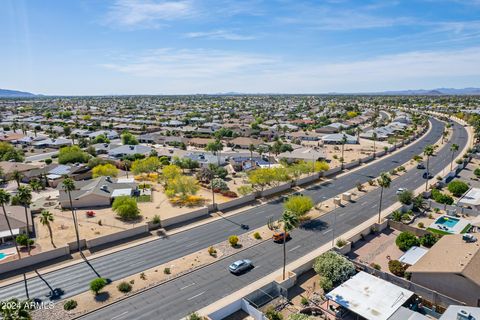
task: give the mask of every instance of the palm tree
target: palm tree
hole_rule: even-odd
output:
[[[387,173],[383,172],[377,180],[378,184],[381,188],[380,199],[379,203],[378,218],[378,223],[382,222],[381,221],[381,214],[382,206],[383,194],[384,188],[389,188],[391,184],[391,178]]]
[[[42,190],[42,185],[40,181],[37,179],[34,179],[30,180],[29,184],[33,191],[38,192],[41,188]]]
[[[23,174],[20,172],[16,170],[14,171],[13,172],[11,176],[12,179],[16,181],[17,185],[17,188],[21,187],[20,186],[21,179],[23,178]]]
[[[10,201],[10,194],[5,191],[4,189],[0,189],[0,203],[2,207],[4,216],[12,239],[14,239],[14,236],[8,216],[6,211],[5,204],[8,204]],[[21,256],[20,251],[18,245],[16,241],[12,241],[14,242],[18,257],[21,259]]]
[[[451,172],[453,169],[453,159],[454,161],[455,151],[456,153],[459,149],[459,146],[456,144],[452,144],[450,148],[450,151],[452,151],[451,161],[450,170]]]
[[[55,221],[54,220],[54,218],[53,214],[46,210],[42,210],[41,213],[40,219],[40,223],[44,226],[46,226],[49,232],[50,237],[52,246],[55,248],[57,248],[56,247],[53,241],[53,235],[51,226],[51,222]]]
[[[74,225],[76,235],[77,247],[80,252],[81,252],[79,237],[78,227],[76,217],[74,210],[71,194],[72,193],[70,192],[75,190],[75,184],[73,179],[69,178],[65,178],[62,183],[62,187],[67,194],[68,194],[71,212],[72,212],[72,217]]]
[[[373,141],[373,158],[377,157],[376,156],[376,147],[377,133],[375,132],[374,131],[372,135]]]
[[[427,174],[425,186],[425,191],[429,190],[428,189],[428,182],[430,174],[429,169],[429,162],[430,158],[434,153],[434,147],[431,145],[427,145],[424,149],[423,153],[427,158],[426,172]]]
[[[340,161],[341,159],[341,167],[343,170],[344,164],[344,147],[347,141],[347,138],[345,134],[344,133],[341,140],[342,146],[342,153]]]
[[[283,239],[283,280],[285,280],[286,276],[286,245],[287,233],[297,227],[299,223],[299,219],[297,215],[292,212],[288,210],[285,210],[282,216],[283,226],[283,230],[284,234]]]
[[[30,232],[29,221],[31,217],[31,215],[29,218],[29,209],[32,199],[32,190],[27,186],[20,186],[18,189],[18,199],[20,204],[24,207],[25,213],[26,224],[27,230],[27,234],[28,240],[30,239]],[[28,253],[30,256],[30,241],[28,241],[27,242],[27,247]]]
[[[249,146],[250,156],[250,160],[254,159],[253,158],[253,153],[255,150],[255,146],[254,144],[250,144]]]
[[[223,145],[221,141],[217,139],[215,142],[208,143],[206,147],[205,148],[206,151],[209,151],[217,155],[217,161],[219,166],[220,164],[220,151],[223,150]]]

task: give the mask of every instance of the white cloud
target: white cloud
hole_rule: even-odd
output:
[[[381,56],[365,60],[337,62],[315,61],[290,61],[284,58],[234,52],[203,50],[184,50],[162,49],[154,50],[137,57],[129,57],[103,65],[106,68],[131,76],[139,83],[158,83],[162,86],[152,92],[181,94],[186,93],[211,93],[224,91],[286,93],[358,92],[413,88],[431,88],[437,86],[479,86],[478,80],[470,80],[480,78],[480,46],[462,50],[411,52]],[[477,83],[462,83],[466,79]],[[150,87],[143,87],[142,92]]]
[[[167,48],[163,48],[150,51],[137,57],[126,57],[120,61],[104,64],[103,66],[109,69],[114,70],[136,76],[145,77],[158,77],[164,79],[219,79],[216,77],[247,72],[252,72],[259,68],[276,62],[274,59],[260,55],[228,52],[201,49],[193,50],[175,50]]]
[[[224,30],[212,30],[214,31],[200,32],[193,32],[187,33],[184,35],[188,38],[196,38],[217,39],[232,40],[236,41],[251,40],[256,39],[256,37],[251,35],[244,35]]]
[[[126,28],[155,28],[160,27],[163,23],[174,20],[191,17],[195,12],[192,1],[188,0],[176,1],[131,0],[117,0],[109,9],[104,21],[105,24],[117,27]]]

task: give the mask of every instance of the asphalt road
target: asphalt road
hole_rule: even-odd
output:
[[[267,241],[206,267],[108,306],[80,319],[110,319],[114,320],[133,319],[178,319],[194,311],[206,306],[279,269],[282,262],[282,245]],[[288,262],[293,261],[332,240],[332,227],[335,215],[335,233],[339,235],[359,225],[377,214],[378,210],[379,190],[375,190],[358,199],[357,204],[339,208],[324,216],[311,222],[303,227],[292,232],[292,239],[287,244]],[[366,167],[355,173],[339,178],[329,186],[317,188],[304,193],[314,195],[316,200],[342,192],[359,182],[366,181],[371,176],[390,169],[408,160],[426,145],[437,140],[444,127],[437,121],[433,119],[433,129],[428,138],[415,146],[390,158],[381,161],[370,168]],[[420,170],[413,169],[392,182],[391,187],[384,192],[383,208],[387,207],[396,202],[396,189],[402,187],[413,190],[425,183]],[[460,126],[455,124],[453,136],[449,144],[438,151],[437,155],[431,159],[431,172],[437,175],[450,162],[451,154],[449,147],[452,142],[458,144],[461,151],[467,142],[467,132]],[[227,270],[227,266],[236,260],[246,258],[253,260],[255,268],[240,276],[231,275]],[[271,212],[264,208],[256,214]],[[234,219],[247,218],[247,215],[240,215]],[[282,211],[276,205],[277,215]],[[263,215],[262,223],[266,223]],[[226,234],[234,230],[228,230]]]
[[[164,239],[159,239],[101,257],[89,260],[89,265],[85,263],[80,263],[42,275],[42,278],[36,277],[32,278],[27,281],[30,296],[44,301],[50,299],[49,293],[53,289],[59,293],[58,298],[66,298],[88,290],[88,283],[98,275],[113,280],[117,280],[210,246],[224,240],[230,235],[247,232],[239,226],[244,223],[252,229],[265,225],[269,217],[277,218],[281,215],[283,198],[270,203],[250,209],[226,219],[221,219],[174,235]],[[425,145],[433,143],[440,137],[443,130],[443,124],[433,118],[431,132],[415,145],[409,146],[403,151],[346,175],[336,179],[327,185],[314,185],[303,193],[310,196],[317,202],[348,190],[357,183],[363,183],[376,176],[383,171],[387,171],[411,159],[413,155],[421,153]],[[12,297],[25,298],[25,290],[23,281],[0,287],[0,300],[4,300]],[[462,147],[466,141],[466,131],[458,132],[458,125],[455,129],[454,141]],[[420,183],[421,176],[416,171],[411,182]],[[373,206],[373,202],[363,199],[359,202],[367,201],[366,207]],[[343,209],[352,210],[358,206],[354,205]],[[318,231],[312,233],[318,236]],[[435,159],[431,164],[435,166]],[[402,180],[408,176],[403,175]]]

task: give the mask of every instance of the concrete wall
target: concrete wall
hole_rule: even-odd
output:
[[[143,225],[126,230],[118,232],[108,235],[99,237],[85,241],[88,248],[92,248],[101,245],[129,238],[138,235],[149,232],[147,223]]]
[[[359,165],[360,164],[360,160],[356,160],[354,161],[353,161],[349,163],[344,164],[344,169],[350,169]]]
[[[293,183],[289,182],[288,183],[264,190],[261,193],[261,197],[264,197],[272,195],[280,192],[285,191],[291,188],[292,184]]]
[[[465,303],[468,305],[477,307],[480,300],[480,287],[470,280],[454,273],[428,273],[412,272],[411,281],[445,295]]]
[[[383,150],[384,151],[380,151],[375,153],[376,157],[380,157],[384,155],[385,155],[386,152]]]
[[[368,155],[370,156],[367,156],[361,159],[362,164],[363,163],[366,163],[372,160],[373,160],[373,155]]]
[[[94,194],[92,194],[87,196],[80,198],[76,201],[73,197],[72,199],[72,203],[75,209],[76,208],[88,208],[97,207],[110,206],[111,204],[111,199],[108,197],[104,197]],[[61,201],[60,203],[63,209],[64,208],[70,208],[70,203],[68,197],[67,197],[65,201]]]
[[[208,317],[213,320],[221,320],[227,317],[233,313],[242,309],[242,299],[238,299],[229,304],[222,308],[213,312],[213,313],[209,314]]]
[[[208,209],[209,208],[205,207],[198,210],[190,212],[184,214],[169,218],[165,219],[162,219],[162,227],[167,227],[176,224],[181,223],[207,215],[208,213]]]
[[[399,148],[403,146],[403,142],[400,142],[395,145],[398,149]]]
[[[388,220],[388,225],[392,228],[402,232],[405,231],[410,232],[419,237],[430,233],[429,231],[413,227],[414,226],[407,225],[401,222],[394,221],[392,220]]]
[[[217,209],[219,210],[223,210],[241,205],[246,203],[251,202],[255,200],[255,196],[254,194],[250,194],[243,197],[237,198],[233,200],[226,202],[217,204]]]
[[[330,176],[337,173],[341,171],[341,167],[337,167],[330,169],[324,172],[323,171],[323,176],[326,177]]]
[[[77,242],[76,240],[67,244],[70,252],[77,251],[78,249]],[[80,239],[79,242],[82,249],[86,248],[86,240],[84,239]]]
[[[396,146],[394,145],[392,146],[388,149],[388,152],[394,152],[392,151],[396,150]]]
[[[70,253],[68,246],[63,246],[58,248],[37,254],[29,256],[24,257],[20,260],[16,260],[0,264],[0,273],[5,273],[10,271],[27,267],[61,257],[68,256]]]
[[[293,181],[293,183],[295,186],[299,186],[305,184],[310,183],[318,179],[319,179],[320,175],[319,173],[315,173],[311,175],[297,180],[295,181]]]

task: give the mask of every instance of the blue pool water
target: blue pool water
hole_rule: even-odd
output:
[[[0,252],[0,260],[5,259],[3,258],[7,257],[7,254],[6,254],[2,252]]]
[[[453,228],[459,221],[460,220],[455,218],[449,217],[440,217],[436,222],[436,224],[439,224],[449,228]]]

